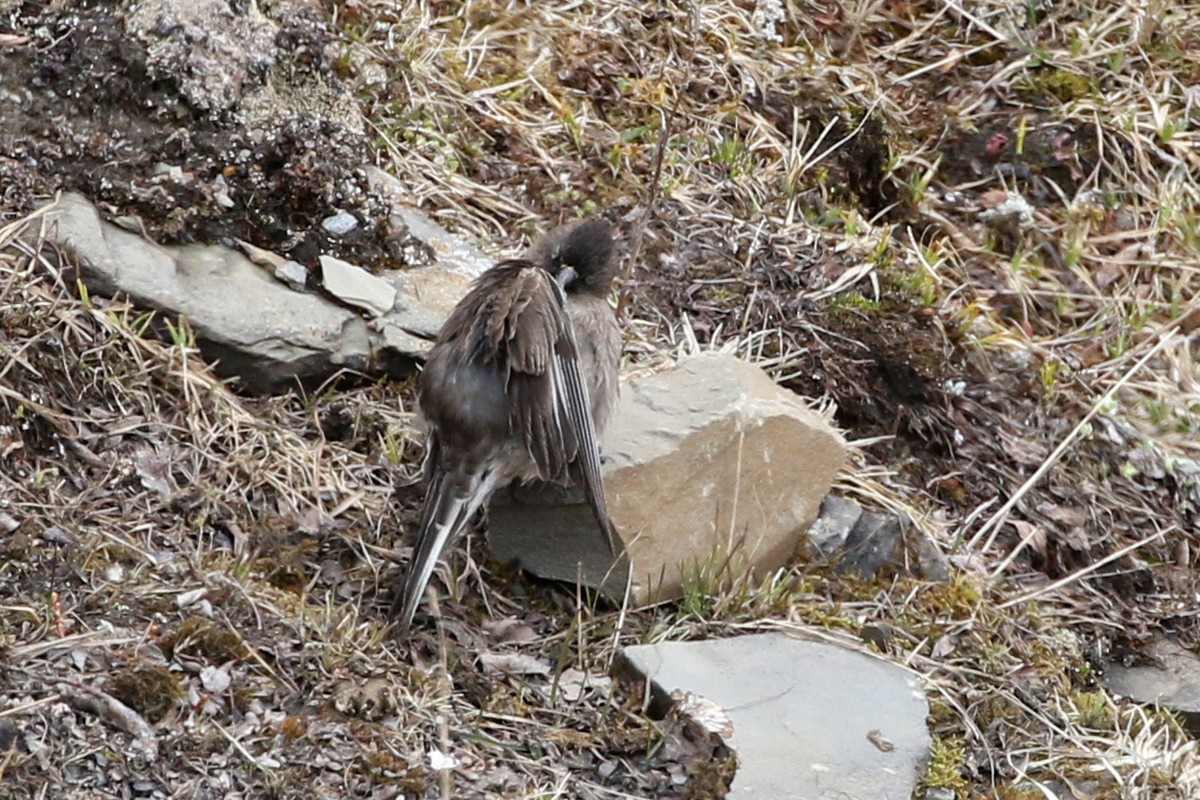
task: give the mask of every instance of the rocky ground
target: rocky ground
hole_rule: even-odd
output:
[[[1177,716],[1116,698],[1101,681],[1111,660],[1145,661],[1162,640],[1197,647],[1195,268],[1200,247],[1200,12],[1186,4],[1102,3],[504,3],[498,2],[26,3],[0,0],[0,588],[0,795],[217,797],[393,796],[721,797],[729,780],[728,753],[672,718],[650,719],[636,683],[602,681],[620,646],[796,626],[848,631],[924,675],[934,745],[920,791],[931,797],[1195,797],[1200,788],[1197,746]],[[720,593],[696,584],[677,605],[620,611],[489,563],[478,539],[452,572],[441,624],[399,644],[387,637],[384,596],[419,495],[411,385],[365,373],[307,394],[260,396],[230,390],[209,372],[185,324],[156,325],[136,307],[79,290],[69,257],[16,236],[41,202],[58,189],[79,190],[125,226],[167,243],[244,241],[319,271],[318,252],[382,269],[407,267],[410,250],[366,178],[372,161],[396,176],[436,221],[500,254],[548,223],[602,210],[623,224],[626,265],[618,301],[630,365],[676,351],[724,347],[767,368],[778,382],[831,407],[857,448],[838,488],[867,504],[908,511],[950,557],[952,579],[934,583],[888,574],[856,581],[802,559],[768,583]],[[553,667],[549,676],[490,666],[476,656],[494,650]],[[351,235],[335,235],[322,223],[344,211],[357,220]],[[556,688],[568,672],[577,687],[565,701]],[[434,753],[458,760],[440,771]]]

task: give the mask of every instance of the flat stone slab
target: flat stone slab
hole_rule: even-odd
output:
[[[321,380],[343,368],[374,374],[406,374],[413,359],[425,357],[445,318],[489,261],[478,249],[437,228],[436,224],[413,209],[394,209],[398,227],[411,223],[429,240],[426,244],[439,258],[433,265],[375,276],[355,265],[322,255],[327,291],[355,309],[343,307],[319,294],[303,290],[306,274],[300,265],[243,243],[250,256],[220,245],[160,246],[103,219],[98,209],[80,194],[64,193],[47,215],[47,237],[80,257],[81,276],[92,293],[108,296],[123,294],[140,307],[161,311],[167,318],[186,317],[206,358],[217,363],[218,374],[238,377],[252,390],[269,392],[292,386],[299,380]],[[301,271],[281,274],[280,267],[288,265]],[[36,227],[27,236],[36,239]]]
[[[733,731],[723,739],[738,755],[738,770],[727,798],[746,800],[910,800],[927,763],[930,744],[926,721],[930,709],[918,677],[908,670],[874,656],[829,643],[808,641],[775,632],[717,640],[632,646],[623,650],[624,667],[651,682],[660,699],[676,691],[698,695],[723,708]]]

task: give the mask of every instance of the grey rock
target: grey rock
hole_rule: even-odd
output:
[[[809,538],[823,558],[836,561],[839,574],[851,574],[869,580],[882,573],[895,574],[899,573],[912,574],[933,581],[947,581],[950,575],[948,561],[937,545],[907,517],[893,513],[882,513],[864,510],[854,502],[841,497],[829,496],[822,503],[820,515],[809,531]]]
[[[393,230],[407,231],[409,235],[428,250],[430,263],[469,282],[493,264],[494,260],[477,247],[459,237],[450,234],[427,215],[407,204],[410,194],[404,184],[393,176],[373,166],[366,166],[365,173],[371,190],[388,199],[391,205],[390,225]],[[420,260],[409,259],[407,263],[415,263]]]
[[[439,265],[402,271],[385,273],[385,277],[394,288],[396,294],[392,313],[385,319],[399,329],[413,336],[427,340],[421,354],[426,351],[439,332],[443,323],[459,300],[465,295],[472,282],[472,277]]]
[[[386,280],[371,274],[362,268],[331,256],[321,255],[319,261],[322,271],[323,285],[327,291],[344,302],[367,311],[376,317],[381,317],[390,312],[395,303],[397,292],[394,286]]]
[[[820,502],[845,459],[845,444],[836,431],[797,396],[777,386],[762,370],[729,355],[707,354],[688,358],[673,367],[636,376],[623,383],[621,398],[601,444],[607,502],[628,556],[614,564],[588,507],[573,493],[554,486],[509,487],[494,499],[489,517],[489,539],[494,557],[516,561],[524,568],[543,577],[571,581],[578,579],[618,599],[623,596],[628,582],[635,603],[680,597],[686,581],[700,573],[710,573],[713,590],[748,572],[759,577],[784,565],[795,552],[799,538],[816,517]]]
[[[857,504],[838,496],[830,495],[823,500],[819,517],[809,529],[808,536],[820,554],[826,558],[831,558],[844,547],[850,532],[863,514],[863,509]]]
[[[9,720],[5,718],[0,718],[0,755],[6,754],[10,750],[14,748],[20,733],[19,728]]]
[[[727,799],[810,800],[841,798],[880,800],[909,800],[927,763],[930,741],[925,721],[930,709],[917,676],[901,667],[867,654],[823,642],[806,641],[772,633],[698,642],[672,642],[631,647],[623,652],[623,667],[654,684],[652,711],[662,713],[671,693],[684,692],[699,696],[722,709],[733,729],[722,738],[738,755],[738,768]]]
[[[96,294],[125,293],[136,305],[187,318],[207,358],[219,361],[222,373],[241,376],[250,388],[269,389],[302,378],[324,375],[337,366],[365,369],[372,353],[371,338],[365,322],[356,315],[314,295],[292,292],[240,253],[223,247],[194,245],[161,247],[100,220],[97,210],[80,195],[64,194],[51,214],[50,238],[80,256],[83,281]]]
[[[904,523],[897,516],[865,512],[848,534],[838,566],[838,572],[842,574],[853,574],[866,579],[874,578],[886,565],[893,563],[894,556],[900,550]]]
[[[304,291],[308,280],[308,270],[301,264],[292,260],[285,260],[274,269],[273,275],[294,291]]]
[[[336,214],[324,219],[321,223],[322,228],[329,233],[336,236],[343,236],[355,230],[359,224],[358,220],[354,215],[344,211],[340,211]]]
[[[956,800],[956,792],[952,789],[943,787],[927,789],[923,796],[924,800]]]
[[[170,318],[186,316],[206,358],[216,361],[219,374],[240,377],[252,391],[273,391],[309,379],[322,379],[344,368],[376,374],[402,374],[411,369],[411,359],[424,357],[450,311],[467,290],[474,275],[491,263],[485,256],[441,230],[435,243],[452,258],[467,257],[466,263],[450,262],[376,276],[341,260],[321,257],[327,287],[334,295],[379,317],[370,326],[360,315],[317,294],[303,292],[307,274],[302,265],[243,242],[244,255],[221,246],[159,246],[103,220],[94,206],[79,194],[66,193],[50,213],[49,239],[79,256],[82,277],[91,292],[108,297],[121,292],[139,306],[162,312]],[[429,235],[437,226],[426,218],[419,229]],[[32,227],[27,235],[33,240],[38,234]]]
[[[285,258],[273,252],[259,248],[245,241],[237,240],[238,246],[252,262],[266,269],[270,270],[277,280],[281,281],[294,291],[305,291],[309,272],[302,264]]]
[[[1200,657],[1169,639],[1158,639],[1145,651],[1151,663],[1132,666],[1114,663],[1107,666],[1103,678],[1109,690],[1139,703],[1164,707],[1179,714],[1194,732],[1200,732]]]
[[[941,582],[948,581],[951,576],[949,560],[940,547],[931,539],[914,526],[916,537],[915,549],[917,570],[918,576],[927,580]]]

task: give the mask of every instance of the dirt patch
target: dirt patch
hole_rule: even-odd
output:
[[[267,50],[234,79],[197,60],[198,45],[177,32],[171,3],[163,3],[161,26],[141,35],[132,30],[128,8],[106,3],[85,4],[84,9],[58,10],[52,4],[26,3],[0,25],[19,42],[0,49],[0,95],[22,110],[0,117],[0,170],[5,180],[6,214],[27,213],[37,198],[59,189],[77,190],[162,243],[245,240],[316,268],[319,253],[333,254],[372,267],[404,266],[400,237],[387,229],[387,204],[369,191],[362,167],[370,158],[367,140],[357,127],[357,112],[324,57],[332,36],[312,11],[287,4],[277,20],[262,18],[254,7],[224,6],[231,32],[250,25],[258,33],[267,32]],[[340,211],[354,215],[354,230],[333,234],[320,224]],[[233,93],[221,103],[181,83],[207,81]],[[307,108],[295,97],[332,98]],[[339,119],[338,102],[354,113]],[[263,108],[261,94],[279,102]]]

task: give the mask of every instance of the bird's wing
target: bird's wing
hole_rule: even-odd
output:
[[[557,385],[556,393],[569,429],[570,438],[574,440],[576,457],[571,466],[572,476],[581,486],[599,524],[611,554],[616,554],[618,538],[606,506],[599,459],[599,450],[593,423],[587,385],[582,376],[572,327],[567,324],[567,344],[556,353],[554,379]]]
[[[530,265],[515,279],[503,355],[508,369],[509,431],[521,441],[537,468],[538,476],[545,480],[562,481],[568,477],[568,465],[575,457],[578,447],[575,422],[569,414],[560,374],[563,354],[577,364],[570,320],[566,311],[564,294],[551,275],[543,269]]]
[[[510,340],[508,354],[510,369],[510,395],[513,401],[511,423],[513,430],[520,433],[543,479],[560,481],[569,476],[580,484],[603,532],[611,552],[616,552],[617,537],[607,510],[603,489],[597,441],[586,380],[583,376],[576,337],[566,306],[566,296],[560,284],[545,270],[530,268],[523,284],[522,302],[513,305],[521,310],[513,328],[519,333]]]

